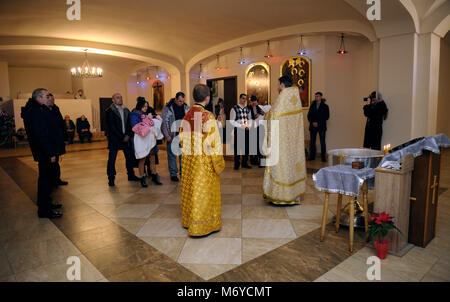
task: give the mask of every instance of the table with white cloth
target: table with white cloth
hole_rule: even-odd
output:
[[[367,231],[368,214],[367,181],[374,178],[375,173],[373,168],[353,169],[352,166],[346,165],[337,165],[323,168],[313,175],[313,179],[315,184],[316,189],[325,193],[320,240],[323,241],[325,233],[325,228],[328,210],[329,195],[332,193],[338,194],[337,211],[335,227],[337,232],[339,231],[341,212],[347,209],[349,212],[349,220],[350,222],[354,221],[355,215],[355,203],[358,197],[362,194],[363,200],[362,214],[363,212],[365,230]],[[350,236],[349,237],[349,248],[351,252],[353,251],[354,223],[349,223]],[[350,201],[346,207],[341,211],[343,195],[349,196]]]

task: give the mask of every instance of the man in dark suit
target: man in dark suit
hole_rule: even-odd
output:
[[[43,88],[38,88],[33,92],[32,97],[22,109],[22,116],[33,156],[34,160],[38,162],[39,173],[38,184],[38,196],[37,200],[38,210],[38,217],[43,218],[58,218],[63,215],[56,210],[61,208],[61,204],[56,204],[52,203],[50,195],[52,190],[53,175],[54,167],[57,161],[57,157],[65,153],[64,133],[56,116],[49,108],[49,94],[47,90]]]
[[[108,140],[109,158],[108,157],[107,173],[109,181],[109,186],[115,186],[114,182],[116,173],[115,164],[118,151],[122,150],[125,156],[127,172],[129,181],[141,181],[134,173],[133,166],[133,156],[131,152],[130,139],[133,135],[130,120],[130,112],[123,104],[123,100],[121,94],[115,93],[112,97],[113,104],[106,110],[106,135]]]
[[[259,125],[257,121],[256,121],[259,117],[264,116],[264,112],[259,106],[257,96],[251,96],[250,103],[247,107],[249,109],[252,121],[254,122],[249,134],[250,154],[250,163],[253,165],[257,165],[262,168],[260,161],[262,156],[260,150],[261,144],[263,140],[262,137],[260,140],[259,129]]]
[[[65,144],[68,145],[69,137],[68,139],[68,134],[65,127],[65,123],[59,108],[55,103],[55,99],[53,95],[50,92],[49,97],[49,102],[48,106],[50,110],[55,116],[57,120],[59,125],[63,131]],[[61,180],[61,171],[59,163],[59,156],[56,157],[56,162],[54,166],[55,170],[53,172],[54,181],[54,185],[55,187],[68,185],[68,182],[66,181]]]
[[[317,133],[319,133],[321,149],[321,154],[322,162],[326,162],[326,144],[325,140],[326,132],[327,128],[326,123],[329,118],[329,108],[327,104],[325,104],[326,99],[322,99],[323,95],[320,91],[315,94],[315,99],[311,105],[308,114],[308,119],[310,123],[310,128],[309,126],[310,134],[310,155],[308,160],[314,160],[316,153],[316,141]]]

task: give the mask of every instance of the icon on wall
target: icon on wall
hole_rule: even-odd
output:
[[[311,95],[311,60],[304,56],[297,56],[286,59],[281,65],[281,76],[286,75],[291,77],[293,81],[293,86],[297,86],[300,91],[300,96],[302,104],[302,107],[306,109],[310,107]]]
[[[252,96],[256,96],[258,99],[260,104],[270,104],[270,69],[269,65],[263,62],[262,62],[249,65],[246,71],[245,76],[246,93],[249,100]]]

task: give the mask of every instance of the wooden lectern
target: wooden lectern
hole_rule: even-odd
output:
[[[375,169],[375,193],[374,212],[378,213],[385,212],[391,215],[395,224],[401,233],[395,230],[391,231],[388,236],[390,253],[398,256],[402,256],[414,246],[408,243],[408,233],[410,221],[410,210],[411,176],[414,169],[414,158],[412,154],[408,154],[403,157],[402,162],[402,169],[398,171],[379,167]]]
[[[423,149],[423,154],[415,158],[414,169],[412,176],[412,183],[411,198],[410,215],[409,242],[424,248],[435,236],[439,189],[440,165],[440,154],[436,154]]]

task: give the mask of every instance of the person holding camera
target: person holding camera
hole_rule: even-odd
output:
[[[325,140],[327,128],[326,124],[329,117],[329,108],[324,99],[322,92],[316,92],[315,99],[311,105],[308,114],[308,119],[310,123],[310,152],[309,161],[315,160],[316,150],[316,138],[318,133],[320,138],[321,152],[321,156],[322,162],[326,162],[326,144]]]
[[[377,150],[381,150],[382,128],[383,120],[387,119],[388,110],[387,106],[379,92],[373,91],[369,97],[364,99],[365,104],[363,108],[364,114],[367,118],[365,130],[364,143],[364,148],[367,148]]]

